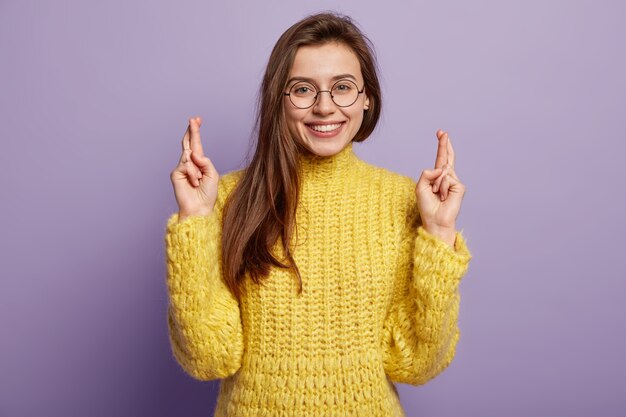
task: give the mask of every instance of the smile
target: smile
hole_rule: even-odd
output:
[[[338,129],[342,126],[343,122],[339,123],[327,124],[307,124],[307,128],[308,127],[318,132],[330,132]]]

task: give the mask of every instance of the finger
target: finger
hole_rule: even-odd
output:
[[[451,193],[462,195],[465,193],[465,187],[463,183],[457,178],[450,176],[448,176],[447,180],[449,183],[448,190],[446,195],[446,199]]]
[[[202,177],[203,168],[197,164],[194,160],[194,155],[191,149],[187,149],[182,152],[179,162],[179,166],[192,166],[194,169],[191,170],[195,177],[200,178]]]
[[[202,175],[206,175],[213,176],[217,171],[211,161],[208,157],[204,156],[200,158],[195,153],[191,153],[192,161],[198,168]]]
[[[201,143],[200,132],[201,119],[199,116],[195,118],[191,118],[189,126],[190,132],[190,145],[193,152],[196,156],[201,158],[204,157],[203,148]]]
[[[182,148],[183,152],[188,149],[190,149],[190,131],[189,126],[188,126],[185,132],[184,136],[182,140]]]
[[[433,184],[433,192],[437,193],[439,190],[441,186],[441,184],[444,178],[447,174],[449,169],[446,164],[443,166],[441,175],[437,178],[435,180]]]
[[[191,149],[187,148],[188,149],[184,149],[181,155],[179,162],[180,165],[183,165],[188,163],[191,162],[191,156],[192,152]]]
[[[185,178],[193,187],[199,186],[199,180],[202,175],[199,170],[190,160],[186,162],[181,162],[174,170],[171,175],[171,178],[176,181]]]
[[[200,171],[194,164],[190,163],[187,163],[183,168],[183,169],[188,181],[192,186],[197,187],[200,185],[200,181],[201,175]]]
[[[447,198],[450,185],[450,176],[446,174],[446,175],[443,176],[440,189],[441,189],[440,195],[440,199],[443,201]]]
[[[448,171],[448,175],[449,175],[453,178],[455,178],[458,182],[459,180],[459,179],[455,172],[453,168],[449,168]]]
[[[447,151],[447,133],[443,132],[438,138],[439,143],[436,157],[435,168],[440,168],[444,166],[447,162],[448,158]]]
[[[440,175],[442,171],[439,167],[439,169],[427,170],[422,171],[417,183],[417,187],[421,188],[426,186],[430,186],[435,179]]]
[[[455,166],[455,153],[453,148],[451,142],[450,138],[448,137],[447,145],[448,159],[447,165],[453,170]]]

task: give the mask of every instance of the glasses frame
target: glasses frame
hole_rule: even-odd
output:
[[[355,81],[345,79],[343,80],[339,80],[333,83],[330,90],[318,90],[317,86],[313,83],[307,82],[315,87],[317,91],[314,97],[312,104],[306,107],[301,107],[295,104],[292,99],[291,95],[291,91],[296,85],[307,81],[299,81],[293,84],[290,88],[288,93],[284,93],[285,96],[289,96],[290,101],[296,108],[301,109],[306,109],[310,108],[315,105],[316,102],[320,93],[327,92],[329,93],[334,104],[338,107],[344,108],[352,106],[358,99],[360,94],[364,92],[365,85],[359,90],[358,86]],[[337,84],[347,81],[355,85],[357,89],[357,95],[355,99],[351,104],[347,105],[340,105],[336,103],[333,96],[332,91]]]

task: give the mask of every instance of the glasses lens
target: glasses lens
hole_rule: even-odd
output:
[[[290,90],[290,99],[295,106],[299,108],[306,108],[310,107],[314,104],[316,97],[317,92],[314,86],[308,83],[300,82],[295,84],[294,84]]]
[[[342,107],[348,107],[355,103],[360,93],[357,86],[353,81],[347,80],[340,80],[333,85],[330,92],[332,99],[337,106]],[[308,108],[314,105],[318,94],[316,87],[310,83],[304,82],[298,82],[292,86],[289,93],[289,97],[293,105],[299,108],[304,109]],[[330,93],[325,90],[321,92]]]
[[[341,80],[334,84],[332,88],[332,93],[333,100],[337,106],[344,107],[350,106],[357,100],[359,93],[357,85],[353,82],[348,80]]]

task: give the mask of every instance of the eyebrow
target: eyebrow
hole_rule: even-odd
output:
[[[309,82],[316,85],[315,80],[312,79],[312,78],[296,76],[289,79],[287,83],[288,85],[295,81],[302,81]],[[350,74],[346,73],[347,74],[343,74],[337,75],[331,78],[331,81],[335,81],[341,79],[348,78],[352,79],[356,83],[357,81],[356,77]]]

